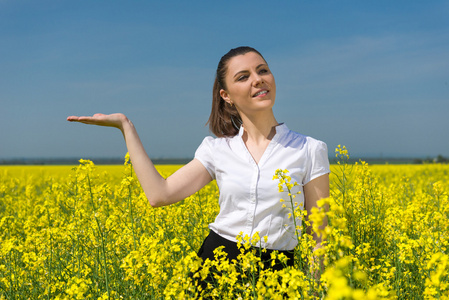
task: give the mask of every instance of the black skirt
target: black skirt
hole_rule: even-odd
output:
[[[215,259],[214,253],[213,251],[220,246],[224,246],[223,251],[227,253],[227,258],[230,260],[237,259],[238,255],[241,253],[238,247],[236,242],[230,241],[222,237],[216,233],[211,229],[209,234],[204,241],[198,252],[198,256],[204,260],[208,259],[213,260]],[[266,251],[258,251],[262,249],[255,247],[251,247],[251,249],[256,249],[255,253],[260,256],[261,260],[264,264],[264,268],[266,269],[270,268],[274,270],[280,270],[287,266],[294,266],[294,250],[289,251],[281,250],[275,250],[266,249]],[[272,263],[271,254],[273,251],[277,251],[284,254],[288,259],[286,265],[276,260],[273,266]]]

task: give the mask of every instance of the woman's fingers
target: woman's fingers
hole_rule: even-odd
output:
[[[71,116],[67,117],[67,121],[74,122],[78,122],[86,124],[103,126],[107,126],[120,128],[122,123],[126,120],[126,117],[122,114],[112,114],[108,115],[100,113],[97,113],[92,116]]]
[[[74,121],[79,117],[75,116],[69,116],[68,118],[67,116],[67,121]]]
[[[90,117],[88,116],[69,116],[67,119],[67,121],[74,122],[79,122],[89,124],[93,124],[96,122],[100,121],[98,117],[98,116],[93,115],[95,116]]]

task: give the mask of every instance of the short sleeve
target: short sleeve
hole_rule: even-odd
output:
[[[308,152],[309,162],[309,169],[306,174],[303,184],[305,185],[310,181],[322,175],[330,173],[330,169],[327,146],[324,142],[310,138],[309,137],[308,144],[309,142],[308,148],[309,154]]]
[[[205,137],[203,141],[197,149],[194,158],[200,161],[209,173],[211,175],[212,179],[215,179],[215,165],[213,155],[214,150],[213,152],[214,143],[215,139],[213,137],[209,136]]]

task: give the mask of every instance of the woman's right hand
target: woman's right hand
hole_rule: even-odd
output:
[[[107,115],[105,114],[98,113],[91,116],[71,116],[67,117],[67,121],[74,122],[78,122],[86,124],[102,126],[114,127],[118,128],[123,131],[123,124],[128,121],[127,117],[121,113],[116,113]]]

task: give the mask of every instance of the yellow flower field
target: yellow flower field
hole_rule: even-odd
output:
[[[0,166],[0,299],[182,299],[197,298],[232,299],[449,299],[449,198],[449,165],[434,164],[420,165],[368,165],[362,162],[352,165],[346,163],[347,149],[338,147],[337,152],[339,163],[331,166],[331,197],[320,201],[320,206],[308,218],[314,222],[312,229],[325,237],[327,242],[323,248],[313,251],[314,241],[306,231],[307,221],[297,228],[299,243],[295,253],[295,267],[277,271],[265,270],[251,247],[264,237],[240,236],[242,254],[239,260],[231,262],[221,259],[200,264],[195,254],[208,232],[207,226],[218,212],[218,190],[214,181],[191,197],[169,207],[153,208],[149,205],[128,162],[123,166],[95,166],[91,161],[81,160],[79,166]],[[304,218],[305,214],[288,190],[294,183],[289,181],[288,170],[279,170],[273,177],[287,196],[284,200],[294,219]],[[157,166],[165,177],[181,166]],[[325,229],[319,229],[317,225],[327,216],[329,224]],[[205,287],[197,284],[198,279],[212,278]]]

